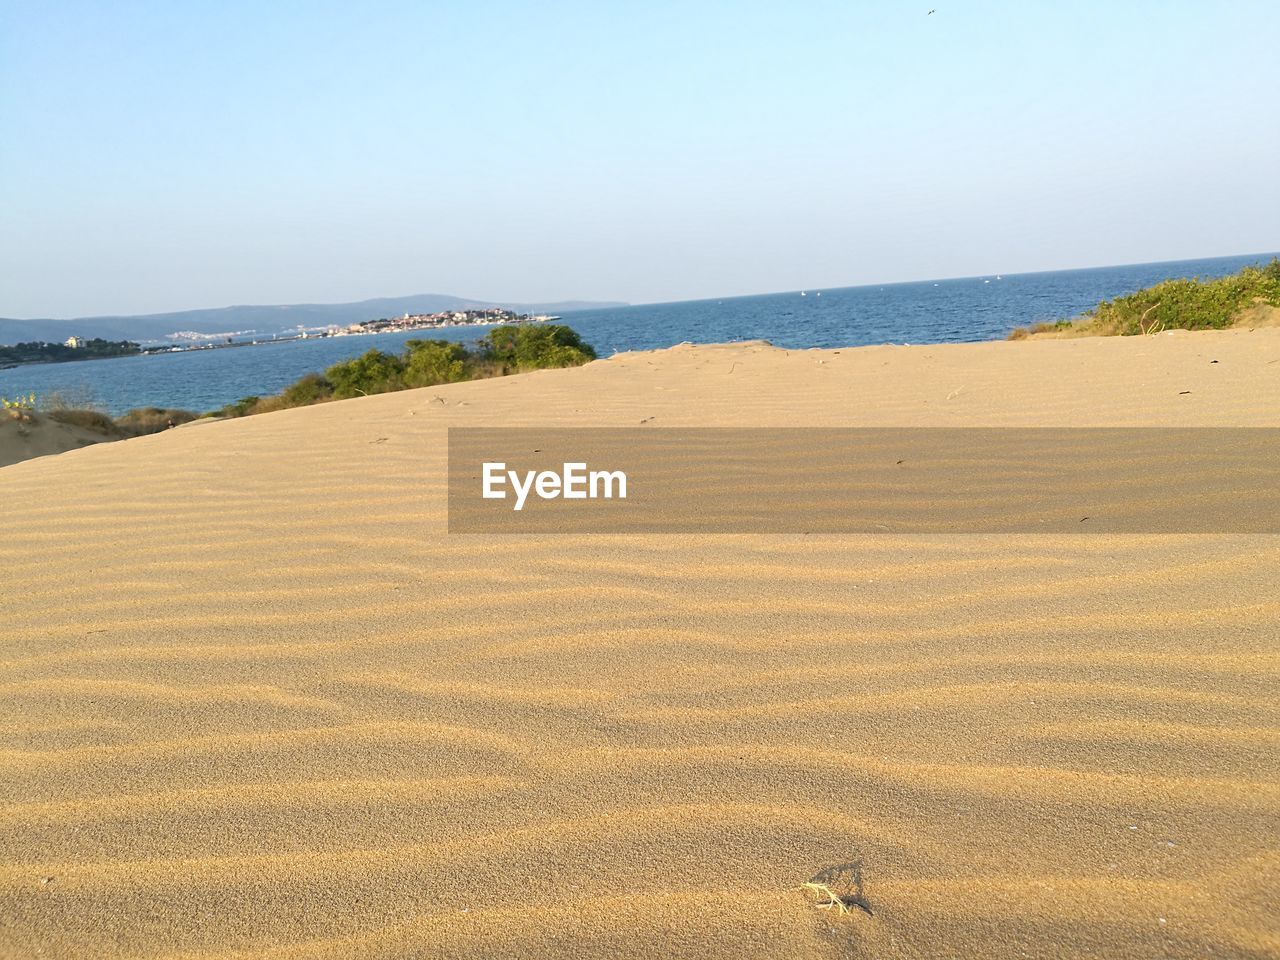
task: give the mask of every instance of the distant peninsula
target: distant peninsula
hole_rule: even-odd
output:
[[[477,300],[438,294],[422,294],[333,304],[245,305],[144,315],[82,317],[75,319],[0,319],[0,345],[32,341],[64,342],[71,337],[98,338],[149,342],[162,341],[179,332],[212,335],[255,333],[264,336],[360,323],[377,318],[423,315],[452,311],[500,309],[519,314],[558,315],[575,311],[626,306],[623,302],[570,301],[531,303]]]
[[[72,336],[62,343],[54,343],[41,341],[23,342],[10,346],[0,346],[0,368],[35,363],[65,362],[132,355],[141,352],[140,344],[128,340],[110,341],[101,338],[85,339],[76,336]]]

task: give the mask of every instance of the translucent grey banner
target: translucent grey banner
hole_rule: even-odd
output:
[[[448,529],[452,533],[946,533],[1280,533],[1280,428],[1143,428],[1071,429],[1043,428],[634,428],[450,428],[449,435]]]

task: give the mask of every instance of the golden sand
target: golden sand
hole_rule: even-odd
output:
[[[788,352],[754,344],[621,355],[580,368],[413,391],[182,429],[18,464],[0,471],[5,581],[0,610],[0,957],[436,957],[1273,957],[1279,955],[1280,538],[1261,536],[745,536],[449,537],[445,532],[446,425],[1212,426],[1280,426],[1280,330],[1131,338]],[[859,864],[863,905],[845,907],[802,885],[828,866]]]

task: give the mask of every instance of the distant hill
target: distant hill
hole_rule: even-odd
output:
[[[102,316],[71,319],[0,319],[0,345],[36,340],[59,342],[72,335],[141,341],[158,340],[173,332],[188,331],[211,333],[250,330],[266,335],[283,332],[298,326],[311,327],[349,323],[409,313],[431,313],[445,310],[492,307],[504,307],[521,312],[564,314],[575,310],[598,309],[627,305],[615,302],[569,301],[527,304],[469,299],[437,294],[421,294],[402,297],[380,298],[350,303],[332,304],[247,305],[130,316]]]

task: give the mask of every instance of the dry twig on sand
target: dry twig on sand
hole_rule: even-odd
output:
[[[840,914],[847,914],[850,910],[843,898],[837,894],[827,885],[819,882],[809,881],[801,885],[801,889],[806,889],[816,894],[819,898],[818,906],[822,908],[836,908]]]
[[[826,909],[835,908],[841,916],[850,913],[850,908],[857,907],[872,916],[872,909],[864,894],[861,861],[832,866],[820,871],[798,888],[814,893],[818,898],[817,906]]]

